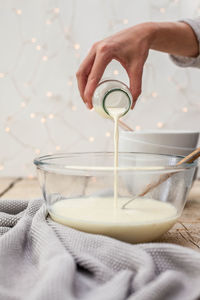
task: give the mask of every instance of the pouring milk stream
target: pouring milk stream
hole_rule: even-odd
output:
[[[114,207],[117,208],[118,206],[118,176],[117,172],[118,162],[118,151],[119,133],[118,122],[120,118],[128,112],[131,107],[132,103],[132,96],[127,86],[121,82],[116,80],[103,80],[98,86],[93,96],[93,106],[96,111],[100,114],[105,117],[111,117],[114,121],[114,182],[113,186],[114,190]]]

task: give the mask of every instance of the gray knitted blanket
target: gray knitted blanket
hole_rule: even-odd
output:
[[[135,245],[125,243],[103,236],[84,233],[53,222],[48,216],[43,200],[23,201],[0,200],[0,299],[5,300],[24,299],[33,300],[69,300],[73,299],[92,300],[105,300],[140,299],[151,300],[179,299],[184,300],[200,298],[200,253],[183,247],[167,244],[152,243]]]

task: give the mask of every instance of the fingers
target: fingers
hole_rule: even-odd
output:
[[[111,60],[111,57],[110,57],[101,51],[97,51],[93,65],[88,78],[84,94],[84,99],[90,109],[93,107],[92,102],[92,97],[95,90],[103,74],[106,67]]]
[[[95,44],[94,44],[89,53],[81,65],[76,75],[77,77],[78,86],[80,93],[81,96],[83,100],[91,110],[92,107],[92,98],[94,91],[102,76],[106,67],[111,60],[112,58],[112,50],[110,46],[106,43],[104,42],[99,42]]]
[[[80,66],[76,74],[78,86],[81,97],[85,103],[84,94],[84,93],[88,78],[88,76],[92,68],[93,63],[95,58],[95,50],[93,45],[89,53]]]
[[[135,65],[131,66],[130,70],[128,70],[128,72],[130,83],[130,91],[132,95],[133,99],[133,103],[132,104],[131,109],[133,109],[140,94],[141,94],[142,84],[143,65],[144,64],[133,64]]]

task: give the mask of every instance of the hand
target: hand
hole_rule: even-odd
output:
[[[89,53],[81,65],[77,73],[77,78],[80,94],[83,100],[91,110],[92,106],[92,99],[93,93],[104,72],[106,67],[112,59],[118,60],[126,70],[128,74],[130,82],[130,88],[133,98],[133,108],[137,99],[141,92],[143,67],[148,55],[150,49],[161,51],[180,56],[195,57],[199,56],[199,43],[196,35],[192,28],[187,24],[183,22],[172,22],[150,23],[151,22],[137,25],[125,30],[94,44]]]
[[[91,110],[92,106],[92,97],[95,89],[103,74],[106,67],[112,59],[114,59],[120,62],[127,72],[130,82],[130,89],[133,99],[132,109],[133,108],[137,99],[141,92],[142,79],[143,67],[148,55],[149,50],[153,41],[156,28],[155,23],[143,23],[122,31],[114,35],[96,43],[92,47],[89,53],[81,65],[77,73],[77,78],[80,94],[83,100]]]

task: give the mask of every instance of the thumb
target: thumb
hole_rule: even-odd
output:
[[[133,99],[133,101],[131,109],[133,109],[140,94],[141,94],[142,86],[142,79],[143,69],[143,65],[135,65],[131,67],[131,68],[128,72],[129,79],[130,83],[130,91],[132,95]]]

